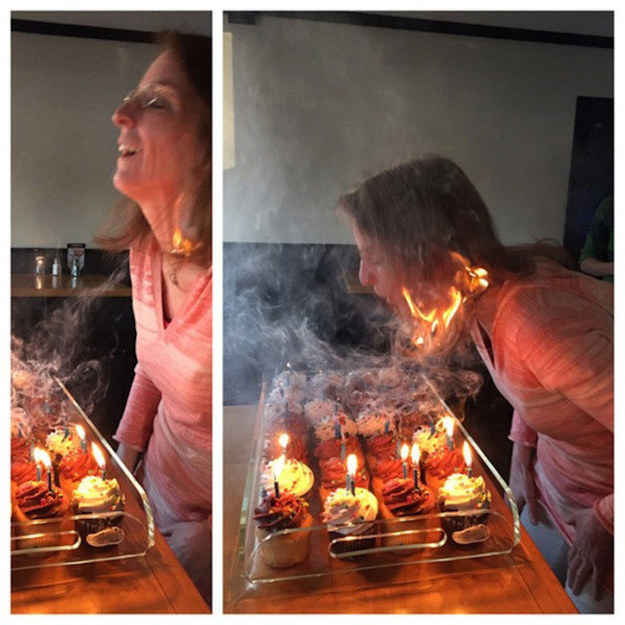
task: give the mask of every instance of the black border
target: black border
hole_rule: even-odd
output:
[[[106,40],[145,43],[154,43],[156,35],[152,32],[146,31],[88,26],[31,20],[17,19],[11,19],[11,32],[18,32],[58,36],[73,37]]]
[[[614,49],[614,38],[610,37],[528,29],[494,26],[397,16],[366,13],[337,11],[333,12],[320,11],[316,12],[269,11],[247,12],[235,12],[225,11],[230,23],[254,25],[261,16],[328,22],[332,23],[438,33],[521,41]]]

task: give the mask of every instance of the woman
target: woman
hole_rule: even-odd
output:
[[[453,161],[437,156],[428,156],[379,173],[339,200],[338,207],[348,216],[361,257],[360,279],[412,323],[411,336],[414,353],[450,347],[469,333],[501,394],[512,404],[514,411],[510,439],[514,441],[510,485],[536,544],[561,545],[553,554],[543,553],[557,573],[558,559],[566,571],[568,554],[568,593],[581,611],[612,611],[613,563],[613,308],[612,287],[562,266],[557,248],[542,244],[514,248],[505,246],[498,240],[486,205],[463,171]]]
[[[210,602],[211,490],[211,390],[212,300],[211,237],[211,48],[208,37],[173,35],[166,36],[164,50],[152,63],[138,85],[113,114],[113,123],[119,128],[117,168],[112,182],[125,197],[126,225],[117,235],[98,238],[110,250],[130,249],[130,264],[137,338],[136,349],[138,363],[127,404],[114,438],[119,441],[118,456],[133,471],[142,453],[142,481],[153,508],[155,523],[205,598]]]

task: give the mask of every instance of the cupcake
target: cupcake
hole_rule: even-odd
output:
[[[279,472],[278,479],[279,494],[289,494],[299,497],[306,497],[311,490],[314,482],[314,476],[312,470],[305,464],[293,458],[288,458]],[[277,458],[265,464],[261,480],[261,485],[267,493],[275,492],[274,477],[274,468],[277,462]]]
[[[331,492],[324,502],[322,517],[323,522],[327,524],[331,543],[330,548],[332,553],[346,553],[355,552],[375,547],[375,536],[371,536],[376,530],[373,521],[377,518],[378,510],[378,503],[376,497],[368,490],[361,488],[355,488],[353,495],[351,489],[340,488]]]
[[[17,436],[11,438],[11,462],[22,461],[27,461],[31,459],[31,442],[25,438]]]
[[[372,490],[378,499],[380,499],[383,487],[389,480],[402,478],[404,471],[404,464],[402,460],[394,455],[379,459],[373,471],[372,480]],[[408,460],[406,463],[407,473],[411,470],[411,464]]]
[[[108,480],[94,475],[87,475],[79,483],[72,496],[72,508],[75,515],[93,515],[76,520],[76,527],[82,536],[98,532],[110,526],[121,522],[122,515],[98,516],[102,513],[123,512],[125,505],[125,498],[115,478]]]
[[[338,411],[326,416],[316,423],[313,427],[315,439],[318,443],[326,441],[333,438],[342,438],[355,437],[358,431],[356,423],[342,412]]]
[[[97,475],[100,470],[96,460],[94,456],[80,449],[72,449],[62,457],[56,464],[60,487],[64,489],[66,493],[73,493],[83,478],[89,475]]]
[[[16,460],[11,462],[11,481],[17,484],[22,484],[31,481],[37,481],[37,473],[36,462],[27,459],[25,460]]]
[[[305,440],[297,436],[289,435],[289,439],[286,448],[286,457],[295,459],[306,465],[310,465],[308,454],[308,449]],[[265,450],[265,457],[270,458],[276,458],[284,451],[279,441],[279,435],[273,435],[267,442]]]
[[[437,503],[440,512],[463,512],[463,514],[443,517],[442,522],[443,526],[449,533],[462,530],[475,525],[486,523],[489,515],[491,502],[491,495],[486,486],[482,476],[470,477],[463,473],[453,473],[438,490]]]
[[[307,441],[309,436],[309,426],[304,414],[303,406],[298,402],[291,400],[284,400],[277,402],[269,401],[265,404],[264,411],[264,417],[267,424],[267,430],[271,436],[284,432],[288,432],[290,436],[295,436]]]
[[[463,473],[466,469],[466,465],[464,457],[460,449],[456,447],[450,449],[446,446],[430,454],[424,459],[423,464],[425,472],[425,480],[429,487],[436,493],[445,482],[448,477],[455,473]]]
[[[366,462],[372,472],[375,472],[378,460],[395,456],[397,455],[398,441],[396,433],[392,430],[387,433],[382,433],[366,440],[365,442],[366,450]]]
[[[12,519],[23,524],[14,528],[15,532],[22,537],[19,542],[19,549],[25,549],[47,547],[59,544],[61,538],[59,533],[63,528],[64,523],[62,519],[68,509],[67,499],[62,490],[53,487],[49,489],[46,481],[30,480],[21,484],[12,483]]]
[[[424,459],[431,454],[446,447],[446,437],[443,431],[427,426],[422,426],[413,433],[412,440],[413,443],[417,443]]]
[[[256,533],[259,543],[259,552],[264,562],[271,567],[280,568],[286,568],[302,562],[309,556],[310,532],[305,529],[312,526],[312,517],[309,513],[307,504],[304,500],[289,493],[284,493],[277,497],[273,494],[266,496],[254,512],[254,518],[257,524]],[[295,530],[302,529],[304,531],[284,532],[284,530]]]
[[[19,509],[25,516],[29,520],[35,520],[61,517],[67,511],[68,507],[67,501],[65,496],[61,490],[53,487],[50,490],[46,481],[31,480],[17,485],[15,493],[16,502]]]
[[[324,420],[329,416],[334,415],[337,409],[337,404],[335,400],[324,398],[319,398],[308,401],[304,405],[304,413],[307,420],[313,427]]]
[[[77,433],[68,427],[56,427],[46,437],[45,444],[46,448],[51,452],[51,458],[53,463],[58,463],[61,458],[70,451],[80,449],[81,441]]]
[[[320,478],[319,495],[322,502],[326,499],[333,490],[346,486],[346,478],[347,470],[345,461],[338,457],[333,457],[322,460],[319,464]],[[356,488],[357,487],[368,489],[370,480],[367,469],[362,465],[357,468],[354,478]]]
[[[333,438],[326,440],[318,444],[314,450],[314,454],[319,462],[334,457],[345,459],[350,454],[355,454],[357,458],[357,464],[361,467],[365,465],[365,457],[361,445],[356,437],[346,437],[342,439]]]
[[[421,483],[417,489],[412,478],[394,478],[384,483],[379,500],[380,516],[388,522],[383,525],[386,535],[383,540],[384,545],[422,544],[430,541],[434,537],[422,531],[438,525],[435,518],[419,519],[408,518],[428,515],[436,511],[436,498],[432,490]],[[400,535],[391,535],[396,532],[403,532],[407,530],[422,530],[418,532],[407,533]],[[407,519],[401,522],[397,519]]]

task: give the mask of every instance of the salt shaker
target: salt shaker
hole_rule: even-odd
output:
[[[60,272],[60,264],[58,259],[54,257],[52,267],[52,275],[54,276],[58,276]]]

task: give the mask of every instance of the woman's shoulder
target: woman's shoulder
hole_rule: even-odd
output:
[[[536,271],[531,276],[510,280],[502,287],[498,300],[495,318],[495,326],[507,335],[522,336],[544,332],[546,328],[552,333],[557,332],[559,327],[562,331],[573,332],[578,325],[582,332],[589,327],[610,328],[613,322],[613,286],[579,272],[572,271],[551,263],[538,263]]]

